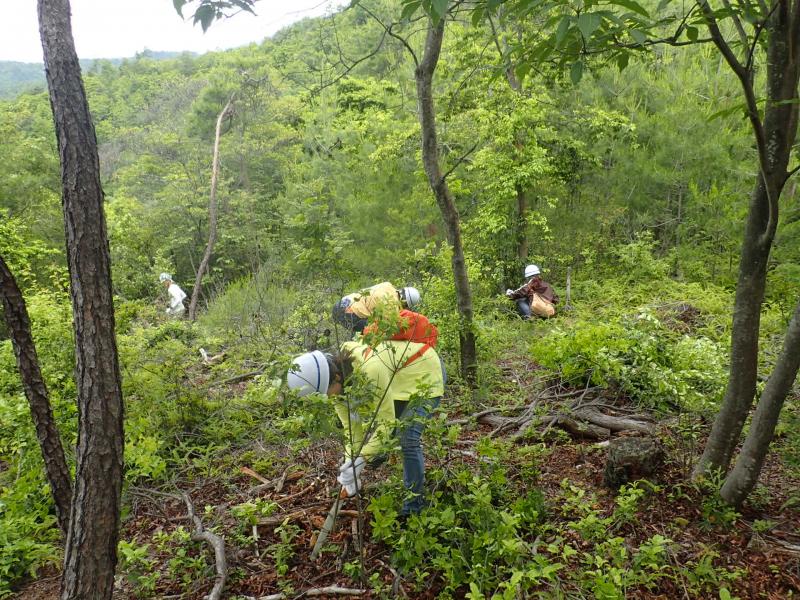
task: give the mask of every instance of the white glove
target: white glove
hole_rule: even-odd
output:
[[[171,311],[170,308],[168,308],[165,310],[166,314],[170,314]]]
[[[354,496],[361,488],[361,484],[360,475],[366,465],[364,457],[358,456],[354,462],[349,459],[344,462],[339,468],[339,473],[337,480],[344,488],[348,496]]]
[[[507,289],[505,293],[507,297],[511,297],[513,295],[514,291],[511,289]]]

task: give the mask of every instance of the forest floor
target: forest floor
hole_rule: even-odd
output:
[[[371,513],[365,509],[372,492],[399,470],[396,454],[384,465],[367,471],[364,497],[346,500],[324,552],[313,562],[308,556],[337,490],[334,479],[341,451],[333,442],[313,442],[297,453],[255,442],[246,448],[213,458],[216,465],[210,474],[185,473],[171,487],[186,492],[200,519],[225,537],[229,577],[223,598],[299,598],[313,589],[318,597],[344,597],[317,592],[328,586],[364,591],[362,598],[394,597],[435,598],[443,583],[434,573],[421,585],[393,567],[392,549],[372,537]],[[658,487],[634,520],[613,531],[631,549],[638,548],[657,533],[671,541],[669,561],[675,564],[700,564],[733,575],[723,581],[733,597],[780,599],[800,596],[800,475],[784,463],[778,450],[771,452],[755,494],[739,516],[732,517],[719,507],[704,501],[699,489],[688,482],[689,466],[701,447],[700,440],[686,442],[685,423],[663,421],[657,430],[669,457],[653,481]],[[127,577],[119,577],[116,598],[200,599],[209,593],[215,582],[213,552],[208,545],[188,541],[192,528],[184,498],[144,487],[129,487],[125,493],[130,510],[124,519],[121,539],[149,550],[144,560],[128,556]],[[570,519],[556,508],[564,501],[564,481],[587,491],[586,499],[601,518],[615,512],[615,494],[602,483],[607,449],[597,442],[575,440],[562,433],[522,436],[508,446],[520,449],[529,443],[547,450],[534,472],[512,457],[506,467],[510,486],[520,491],[536,487],[543,493],[548,507],[547,520],[565,525]],[[495,433],[495,426],[474,422],[464,425],[443,456],[427,457],[429,471],[453,461],[478,469],[477,441]],[[679,577],[661,578],[654,587],[634,586],[626,590],[626,598],[686,598],[723,597],[717,593],[690,591]],[[540,384],[538,367],[518,355],[498,365],[510,389],[530,390]],[[52,572],[22,589],[16,597],[27,600],[58,598],[58,573]],[[594,597],[569,583],[551,595],[542,587],[541,597]],[[576,549],[588,549],[592,544],[566,525],[560,531]],[[474,411],[446,405],[447,419],[468,418]],[[267,476],[258,473],[257,457],[262,454],[276,464]],[[240,506],[255,507],[244,528]],[[151,587],[147,595],[140,591],[150,576]],[[465,597],[468,589],[456,590],[455,597]],[[357,562],[363,579],[351,568]],[[266,516],[257,510],[269,506]],[[521,450],[507,455],[524,456]]]

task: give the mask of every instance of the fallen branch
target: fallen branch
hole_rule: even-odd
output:
[[[476,420],[480,421],[480,418],[486,415],[497,413],[502,411],[504,409],[498,408],[491,408],[462,418],[450,420],[444,424],[448,426],[466,424]]]
[[[292,473],[288,473],[288,468],[281,476],[274,480],[268,481],[265,483],[255,486],[248,491],[252,494],[259,493],[270,488],[274,488],[275,492],[279,493],[287,481],[291,482],[299,479],[305,475],[305,472],[301,471],[297,471]]]
[[[315,487],[319,480],[315,479],[310,485],[297,492],[287,496],[280,498],[276,499],[276,501],[281,502],[286,502],[293,499],[303,495],[311,490]]]
[[[195,528],[191,538],[196,541],[205,541],[213,548],[215,555],[215,564],[217,575],[216,582],[210,593],[206,596],[207,600],[219,600],[222,596],[227,577],[227,564],[224,540],[220,537],[213,533],[204,529],[202,522],[196,515],[190,499],[187,493],[183,493],[182,496],[187,508],[188,515]]]
[[[634,431],[647,434],[652,434],[655,428],[652,424],[622,417],[617,417],[590,410],[579,410],[574,412],[572,416],[576,418],[610,430],[613,432],[626,431]]]
[[[321,588],[312,588],[292,595],[291,598],[296,598],[320,596],[330,595],[347,596],[361,596],[366,594],[366,590],[350,588],[345,588],[337,586],[330,586]],[[246,597],[250,600],[285,600],[290,597],[283,593],[278,593],[265,596],[255,597]]]
[[[305,509],[277,515],[263,518],[257,521],[256,526],[262,526],[277,525],[287,521],[293,521],[308,516],[310,512],[317,512]],[[359,516],[359,512],[355,510],[340,509],[338,512],[338,516],[345,516],[353,518],[357,518]]]
[[[210,388],[223,385],[230,385],[244,381],[255,377],[264,373],[264,368],[261,368],[254,371],[247,373],[235,376],[224,380],[212,382],[206,385],[206,389]]]
[[[256,479],[264,484],[268,484],[271,482],[250,468],[245,466],[240,467],[241,472],[250,476]]]

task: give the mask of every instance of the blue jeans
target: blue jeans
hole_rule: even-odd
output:
[[[527,298],[520,298],[516,300],[517,310],[518,314],[524,319],[531,319],[531,312],[530,303]]]
[[[404,487],[414,495],[405,500],[400,515],[407,515],[419,513],[425,505],[424,490],[425,470],[421,439],[425,425],[423,420],[430,418],[432,413],[439,404],[441,398],[434,398],[429,400],[409,406],[409,402],[395,401],[396,412],[404,422],[400,425],[398,429],[403,460]]]

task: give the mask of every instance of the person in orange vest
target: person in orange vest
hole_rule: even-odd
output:
[[[363,290],[346,295],[334,304],[332,314],[333,320],[353,333],[359,333],[368,325],[371,318],[378,306],[389,308],[394,306],[398,309],[407,308],[412,310],[420,304],[421,299],[419,291],[415,288],[410,286],[404,287],[399,290],[389,282],[382,282]]]

